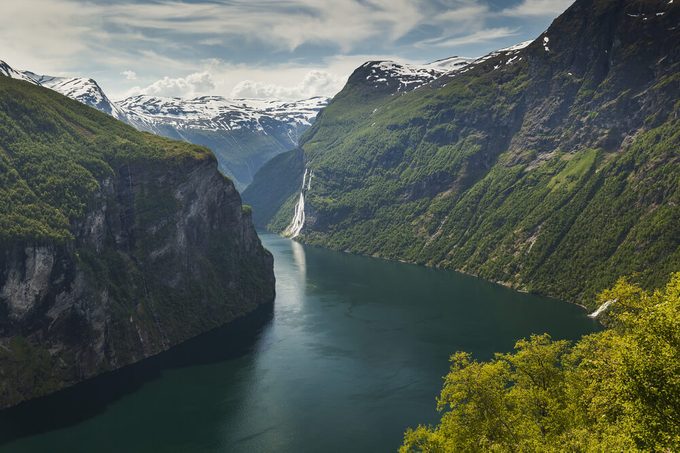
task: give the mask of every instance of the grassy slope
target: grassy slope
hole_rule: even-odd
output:
[[[274,157],[257,172],[258,177],[243,193],[243,202],[260,207],[253,211],[253,220],[257,228],[265,228],[282,205],[295,194],[299,191],[304,168],[304,157],[301,149],[297,148]],[[277,190],[270,190],[273,185]],[[280,229],[286,228],[284,224]]]

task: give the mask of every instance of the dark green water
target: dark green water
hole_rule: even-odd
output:
[[[210,333],[143,363],[93,380],[74,388],[0,414],[0,451],[23,452],[97,452],[108,451],[191,452],[212,451],[237,452],[375,452],[396,450],[405,427],[436,420],[435,401],[452,352],[463,349],[487,359],[494,351],[509,351],[516,340],[535,332],[549,332],[556,338],[575,339],[598,328],[579,307],[557,301],[519,293],[474,278],[414,266],[341,254],[308,247],[271,235],[261,236],[275,257],[278,295],[274,307],[267,307],[234,325]]]

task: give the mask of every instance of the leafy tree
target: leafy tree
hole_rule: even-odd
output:
[[[518,341],[513,353],[497,354],[490,362],[478,362],[465,352],[453,354],[451,368],[438,401],[438,408],[442,413],[440,424],[432,427],[421,426],[407,431],[401,451],[498,451],[502,452],[547,451],[678,451],[680,447],[680,272],[673,275],[664,290],[646,291],[624,279],[600,295],[600,301],[614,301],[608,319],[609,329],[583,338],[573,345],[565,341],[552,341],[548,335],[537,335]]]

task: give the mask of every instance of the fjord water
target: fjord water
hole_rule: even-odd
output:
[[[198,338],[143,363],[101,377],[52,396],[0,413],[0,451],[24,452],[159,451],[195,452],[206,451],[244,452],[393,451],[399,446],[405,427],[436,421],[435,402],[452,352],[466,349],[482,360],[490,357],[494,351],[509,351],[516,340],[536,332],[548,332],[555,338],[576,339],[599,328],[579,307],[551,299],[518,293],[476,278],[416,266],[342,254],[304,245],[272,235],[262,234],[263,243],[274,254],[277,289],[276,303],[241,321]]]

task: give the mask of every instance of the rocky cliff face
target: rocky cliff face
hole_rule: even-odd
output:
[[[147,149],[134,156],[105,156],[111,171],[94,173],[97,177],[91,193],[77,197],[83,201],[82,214],[69,217],[69,239],[50,238],[36,225],[31,234],[13,235],[4,230],[0,248],[0,407],[7,407],[28,399],[46,394],[104,372],[133,363],[165,350],[187,339],[224,324],[274,299],[273,259],[261,244],[252,225],[250,214],[243,210],[239,196],[232,183],[218,172],[216,159],[209,152],[198,149],[198,153],[183,155],[179,158],[150,157]],[[1,156],[11,163],[22,160],[22,153],[13,149],[14,143],[5,144],[9,152]],[[12,214],[0,209],[1,225],[11,224]],[[122,125],[121,131],[134,137],[150,138]],[[0,196],[18,191],[3,181]],[[27,175],[26,186],[37,193],[37,187]],[[21,179],[24,169],[17,163],[14,173]],[[185,146],[163,140],[161,147]],[[111,119],[96,114],[106,127]],[[77,111],[86,108],[65,103]]]

